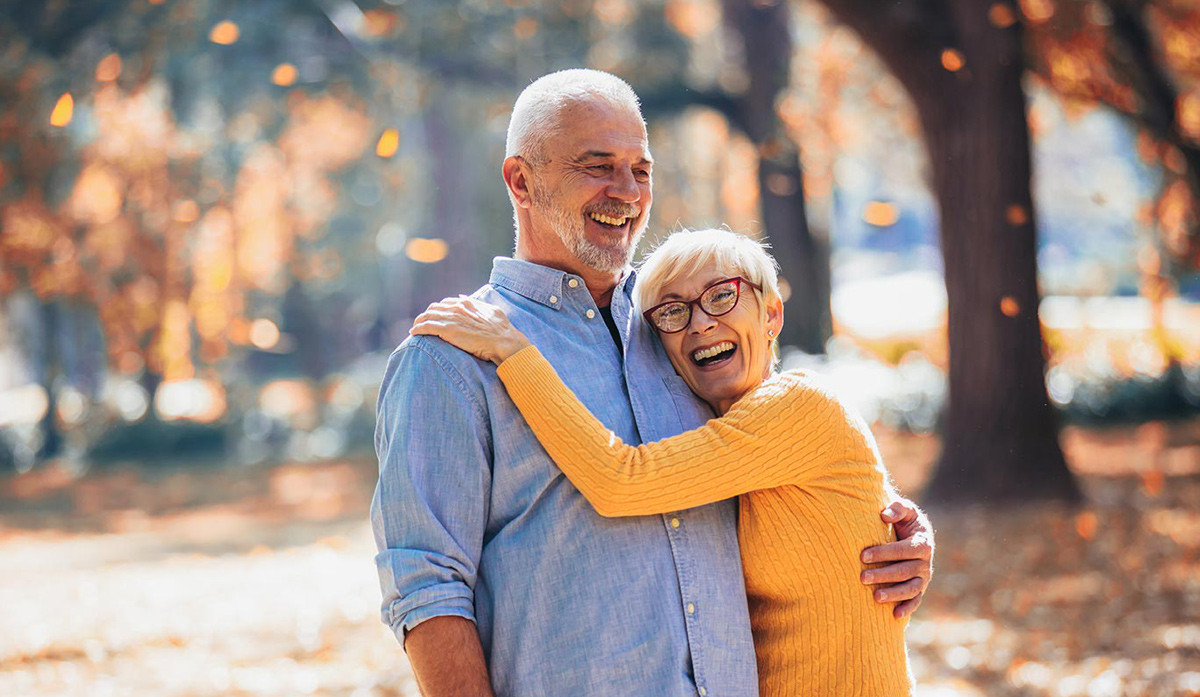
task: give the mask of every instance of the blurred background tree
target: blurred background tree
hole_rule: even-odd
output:
[[[944,432],[942,465],[932,490],[945,498],[1077,495],[1058,446],[1055,412],[1093,422],[1188,413],[1200,406],[1200,338],[1189,332],[1195,256],[1196,11],[1185,3],[1063,0],[894,3],[689,0],[473,0],[461,3],[325,0],[315,4],[83,0],[13,7],[0,14],[4,61],[0,61],[0,391],[12,408],[0,411],[0,456],[22,470],[58,454],[81,467],[101,456],[172,457],[201,450],[243,461],[319,458],[370,445],[371,399],[382,361],[426,302],[479,285],[493,256],[511,252],[511,213],[497,176],[510,101],[527,81],[555,69],[587,64],[626,77],[642,96],[656,156],[656,204],[647,247],[673,227],[723,225],[770,241],[786,280],[788,366],[820,353],[869,418],[892,428]],[[1100,329],[1096,316],[1128,319]]]

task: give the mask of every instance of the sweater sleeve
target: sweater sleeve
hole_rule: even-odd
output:
[[[826,465],[850,459],[874,463],[878,459],[867,427],[826,391],[811,385],[803,375],[789,372],[767,382],[738,401],[726,414],[681,435],[638,446],[626,445],[589,412],[535,347],[526,347],[500,364],[498,373],[512,399],[549,455],[602,516],[646,515],[694,507],[760,489],[805,482]]]

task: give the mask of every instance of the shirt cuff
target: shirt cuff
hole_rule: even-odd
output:
[[[440,616],[454,616],[461,617],[475,623],[474,607],[472,598],[461,594],[447,595],[444,589],[434,587],[420,592],[403,600],[397,601],[384,610],[383,620],[391,629],[402,646],[407,632],[428,619]]]

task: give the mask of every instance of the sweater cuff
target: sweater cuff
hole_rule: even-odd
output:
[[[536,346],[531,344],[515,353],[500,363],[497,369],[497,374],[507,387],[537,384],[537,380],[541,379],[545,370],[549,365]]]

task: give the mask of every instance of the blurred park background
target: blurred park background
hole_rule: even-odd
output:
[[[1200,21],[1195,0],[692,0],[52,0],[0,8],[0,695],[417,695],[400,647],[377,619],[378,595],[366,511],[374,481],[373,404],[386,357],[427,302],[477,287],[512,245],[511,214],[499,174],[509,107],[525,83],[551,70],[588,65],[620,74],[641,94],[656,162],[654,214],[644,247],[674,228],[722,225],[769,240],[782,264],[788,295],[784,364],[824,370],[870,419],[900,487],[930,509],[938,530],[937,577],[908,634],[919,695],[1200,696]]]

